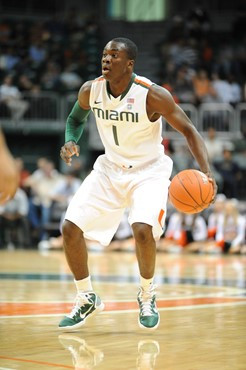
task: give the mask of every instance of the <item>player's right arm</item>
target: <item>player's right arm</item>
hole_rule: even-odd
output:
[[[78,95],[78,99],[74,105],[68,117],[66,122],[65,139],[65,143],[62,147],[60,151],[60,157],[64,160],[66,164],[71,165],[72,156],[74,155],[79,156],[80,147],[77,144],[83,132],[85,123],[88,116],[90,112],[90,104],[89,106],[90,93],[92,81],[86,81],[82,86],[79,91]]]

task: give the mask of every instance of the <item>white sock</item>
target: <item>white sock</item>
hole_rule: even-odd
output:
[[[75,280],[74,278],[74,280],[77,290],[78,293],[90,291],[94,291],[93,290],[91,282],[91,278],[89,275],[88,277],[81,280]]]
[[[141,276],[140,277],[140,286],[146,291],[148,291],[151,287],[153,284],[154,277],[150,278],[151,279],[146,279]]]

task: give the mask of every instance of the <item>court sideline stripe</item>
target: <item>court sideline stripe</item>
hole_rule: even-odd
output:
[[[12,361],[32,363],[37,364],[49,366],[53,367],[57,367],[70,369],[74,369],[74,366],[65,365],[61,364],[52,363],[48,362],[34,360],[24,359],[11,357],[1,356],[0,354],[0,359],[10,360]]]
[[[245,300],[240,302],[216,303],[212,304],[203,304],[194,306],[194,305],[181,306],[171,307],[164,307],[158,308],[158,311],[168,311],[185,310],[210,308],[223,307],[238,306],[242,306],[246,305],[246,304]],[[49,317],[58,317],[66,315],[68,313],[61,313],[57,314],[41,314],[33,315],[35,314],[25,315],[10,315],[0,316],[0,319],[21,318],[28,318]],[[107,314],[130,313],[139,312],[139,309],[134,309],[124,310],[104,311],[100,312],[100,315],[105,314],[103,315]]]
[[[42,313],[46,314],[53,313],[60,313],[72,310],[72,303],[61,303],[55,304],[51,302],[45,304],[39,303],[34,304],[24,303],[26,304],[8,302],[10,303],[0,303],[0,314],[3,315],[29,314]],[[237,302],[242,301],[246,303],[246,299],[244,298],[213,297],[195,298],[190,299],[185,297],[181,299],[164,300],[160,299],[157,303],[158,308],[195,305],[209,304],[220,303]],[[105,302],[105,311],[112,311],[137,309],[138,305],[136,300],[125,302]]]
[[[233,299],[242,298],[246,300],[245,296],[246,294],[243,289],[242,292],[238,291],[236,291],[240,288],[227,288],[230,289],[234,289],[236,290],[233,294],[229,294],[228,295],[229,291],[219,292],[217,296],[216,293],[212,292],[212,293],[197,294],[191,295],[193,294],[185,295],[175,295],[167,297],[162,297],[158,300],[165,301],[185,299],[213,298],[215,299],[220,298],[226,298]],[[13,300],[9,301],[0,299],[0,307],[2,303],[3,304],[67,304],[71,304],[71,300],[54,300],[50,301],[46,300],[45,301],[37,300],[19,300],[15,301]],[[103,300],[104,303],[115,303],[128,302],[132,302],[134,298],[130,299],[111,299]]]

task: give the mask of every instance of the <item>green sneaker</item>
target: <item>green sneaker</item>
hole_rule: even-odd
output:
[[[104,304],[99,297],[93,292],[86,292],[84,293],[78,293],[76,297],[74,306],[70,314],[64,317],[61,321],[59,325],[59,329],[63,331],[72,331],[78,329],[84,325],[88,316],[92,316],[96,313],[101,312],[104,308]]]
[[[147,291],[145,291],[141,286],[140,288],[137,299],[139,304],[140,311],[139,318],[139,326],[142,328],[152,329],[156,329],[158,327],[160,319],[158,311],[157,312],[156,301],[155,303],[156,297],[155,290],[156,286],[154,285]]]

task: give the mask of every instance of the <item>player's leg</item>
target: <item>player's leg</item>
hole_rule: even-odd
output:
[[[77,290],[77,295],[74,306],[70,314],[64,317],[59,326],[61,330],[66,331],[77,329],[83,326],[88,316],[102,310],[104,306],[97,294],[93,291],[87,262],[88,258],[85,238],[99,241],[101,244],[106,245],[110,242],[118,226],[124,210],[120,208],[116,191],[110,188],[110,184],[105,183],[106,179],[94,170],[87,178],[76,193],[69,205],[63,226],[63,237],[65,254],[70,268],[74,276]]]
[[[88,278],[89,274],[88,263],[88,256],[87,249],[83,233],[81,229],[70,221],[65,220],[62,228],[63,240],[63,245],[67,261],[71,271],[73,273],[75,280],[80,280]]]
[[[165,202],[163,198],[160,202],[156,200],[156,195],[160,191],[158,181],[154,185],[153,191],[155,194],[152,198],[152,203],[149,198],[146,202],[146,194],[150,194],[148,191],[148,185],[144,184],[143,186],[138,188],[137,192],[134,195],[134,200],[130,216],[130,222],[132,226],[136,247],[136,253],[139,267],[140,277],[140,287],[138,295],[138,301],[140,309],[139,320],[139,326],[142,328],[155,329],[158,327],[160,318],[156,305],[156,286],[154,283],[155,263],[156,259],[156,243],[155,239],[159,239],[159,238],[163,231],[162,229],[165,217]],[[139,222],[131,222],[131,220],[139,220]]]
[[[139,320],[139,325],[141,328],[156,329],[159,324],[159,314],[156,307],[156,295],[155,291],[154,278],[156,255],[156,243],[153,237],[152,226],[142,223],[133,223],[132,227],[135,240],[136,249],[136,253],[138,262],[140,274],[140,287],[138,295],[138,301],[140,309]]]
[[[171,171],[171,164],[170,168],[161,162],[152,168],[148,169],[140,174],[137,185],[133,186],[130,196],[130,210],[129,221],[132,227],[135,239],[136,249],[136,253],[138,261],[140,274],[140,287],[138,295],[138,301],[140,309],[139,322],[140,327],[144,328],[153,329],[157,328],[160,320],[156,305],[156,295],[154,281],[156,254],[156,241],[162,236],[166,212],[166,205],[168,193],[169,179]]]
[[[69,266],[74,276],[74,281],[77,289],[77,293],[74,306],[70,314],[64,317],[59,324],[59,328],[64,331],[68,331],[75,330],[83,326],[88,316],[90,316],[103,310],[104,305],[100,298],[93,290],[89,274],[88,263],[88,255],[85,241],[83,233],[81,229],[70,221],[65,220],[63,226],[62,232],[63,236],[63,244],[66,257]]]
[[[136,252],[139,268],[140,274],[145,280],[153,279],[155,269],[156,251],[156,243],[153,237],[152,226],[142,223],[133,223],[132,227],[135,240]]]

